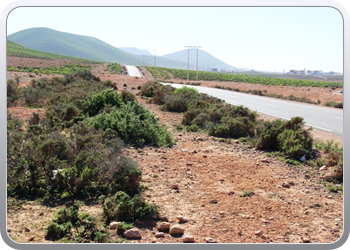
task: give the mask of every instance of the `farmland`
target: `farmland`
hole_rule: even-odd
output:
[[[247,76],[238,74],[226,73],[217,73],[198,71],[198,81],[212,81],[235,82],[242,82],[252,84],[270,85],[279,86],[295,86],[302,87],[300,86],[311,87],[325,87],[340,88],[344,85],[340,82],[334,82],[312,81],[305,80],[287,79],[275,78],[267,77],[263,77]],[[187,80],[187,71],[185,70],[173,69],[165,68],[145,67],[149,69],[154,78],[158,79],[165,74],[159,72],[164,71],[170,73],[176,80],[176,78],[184,80]],[[192,81],[196,80],[196,71],[191,70],[189,73],[189,80]],[[168,79],[167,77],[163,79]]]

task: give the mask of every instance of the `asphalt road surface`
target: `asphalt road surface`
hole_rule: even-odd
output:
[[[197,89],[201,93],[205,93],[219,98],[230,104],[237,105],[243,105],[254,111],[261,113],[288,120],[293,117],[299,116],[304,118],[305,125],[310,126],[316,129],[323,130],[338,135],[343,136],[343,109],[338,109],[326,107],[322,107],[314,105],[283,100],[272,98],[253,95],[231,91],[199,86],[189,86]],[[179,88],[185,85],[181,84],[170,84],[176,88]]]
[[[125,65],[125,66],[127,69],[129,76],[131,76],[142,77],[141,73],[139,71],[135,66]]]

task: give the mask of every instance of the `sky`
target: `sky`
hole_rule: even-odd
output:
[[[223,61],[235,67],[281,72],[293,69],[304,69],[343,72],[343,20],[341,14],[336,9],[329,7],[137,7],[47,7],[20,7],[12,11],[8,16],[7,33],[9,35],[22,30],[35,27],[44,27],[75,34],[95,37],[115,47],[135,47],[148,50],[153,54],[162,55],[178,51],[189,45],[198,46]]]

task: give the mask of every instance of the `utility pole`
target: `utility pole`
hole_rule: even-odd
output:
[[[203,46],[192,46],[197,48],[197,55],[196,70],[196,81],[198,81],[198,48],[201,48]]]
[[[193,46],[183,46],[188,48],[188,61],[187,74],[187,79],[189,82],[189,48]]]
[[[143,66],[145,66],[145,61],[146,63],[146,67],[147,65],[147,55],[143,55]]]

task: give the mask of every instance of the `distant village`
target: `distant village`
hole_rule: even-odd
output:
[[[282,71],[284,72],[273,72],[277,74],[297,75],[342,75],[342,73],[332,71],[326,72],[325,72],[322,70],[305,70],[307,69],[302,70],[298,70],[292,69],[293,70],[289,70],[289,72],[285,72],[285,70]],[[253,70],[249,70],[239,69],[235,70],[222,68],[212,68],[202,69],[201,67],[200,71],[220,72],[229,72],[233,73],[237,72],[242,73],[270,73],[272,72]]]

